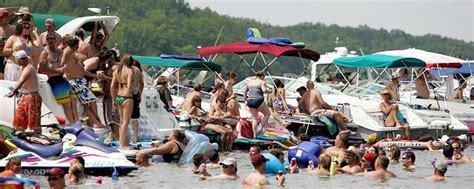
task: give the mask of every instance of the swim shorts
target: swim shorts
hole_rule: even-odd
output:
[[[65,104],[70,102],[71,98],[75,97],[75,95],[70,84],[69,83],[63,76],[57,75],[59,76],[54,76],[50,77],[47,81],[48,83],[51,87],[53,94],[55,97],[57,103],[60,104]]]
[[[83,79],[75,79],[69,80],[69,84],[71,85],[73,91],[76,95],[76,97],[81,104],[88,104],[92,102],[96,101],[96,97],[89,88],[88,88],[86,79],[82,78]]]
[[[131,119],[139,119],[140,117],[140,104],[141,100],[140,98],[140,94],[134,94],[132,95],[133,103],[133,110],[132,112]]]
[[[41,97],[38,92],[34,94],[23,94],[19,100],[18,103],[17,108],[15,112],[13,120],[13,124],[15,128],[20,128],[24,130],[24,129],[28,128],[32,130],[35,130],[40,128],[41,120],[41,107],[42,101]]]

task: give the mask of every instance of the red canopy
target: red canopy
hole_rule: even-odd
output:
[[[427,63],[427,68],[438,68],[436,67],[445,68],[461,68],[462,66],[463,65],[459,62],[452,62],[448,63]]]
[[[291,46],[282,46],[271,44],[251,44],[247,42],[236,42],[232,43],[226,44],[219,46],[205,47],[198,49],[200,57],[211,55],[226,53],[230,53],[245,54],[261,52],[272,55],[276,57],[285,56],[290,56],[299,57],[301,54],[301,57],[315,61],[319,60],[320,56],[319,53],[309,49],[300,48],[296,48]]]

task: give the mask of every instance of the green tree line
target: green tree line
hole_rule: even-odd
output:
[[[27,5],[33,13],[54,14],[73,16],[88,16],[94,14],[86,9],[92,7],[101,8],[103,15],[110,7],[110,14],[120,17],[120,22],[112,33],[109,46],[114,43],[118,43],[122,52],[128,52],[132,54],[147,55],[173,54],[197,56],[196,46],[213,46],[222,27],[223,29],[217,44],[221,44],[246,40],[246,29],[250,27],[259,28],[264,37],[283,37],[306,43],[306,48],[312,49],[322,54],[334,50],[336,37],[340,39],[337,46],[345,46],[349,49],[368,54],[385,50],[404,49],[413,47],[439,53],[474,59],[474,42],[467,43],[461,40],[430,34],[422,36],[414,36],[398,30],[373,29],[367,26],[351,27],[343,27],[336,25],[327,25],[319,23],[302,23],[286,27],[274,26],[251,19],[236,18],[220,15],[208,8],[202,9],[197,8],[193,9],[183,0],[144,0],[138,1],[116,0],[0,0],[2,7]],[[301,73],[302,67],[299,58],[282,58],[270,68],[273,73],[279,75],[283,73]],[[236,70],[244,75],[251,74],[244,64],[239,64],[240,59],[237,55],[219,55],[214,61],[223,65],[224,71]]]

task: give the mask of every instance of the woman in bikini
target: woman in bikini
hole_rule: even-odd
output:
[[[168,138],[168,141],[160,146],[149,149],[139,150],[136,155],[136,159],[138,164],[144,166],[149,166],[149,162],[148,159],[154,155],[162,155],[164,162],[171,163],[177,163],[179,160],[185,148],[185,146],[183,143],[184,139],[186,138],[184,132],[181,130],[175,129]]]
[[[256,138],[257,133],[258,115],[259,112],[263,113],[264,117],[262,121],[262,127],[260,130],[266,127],[270,114],[268,107],[264,103],[264,98],[263,93],[270,92],[267,88],[265,82],[265,77],[264,72],[258,71],[255,78],[251,80],[247,83],[247,87],[244,93],[244,99],[252,115],[252,126],[254,138]]]
[[[399,109],[397,104],[395,104],[392,100],[391,94],[389,90],[386,89],[381,93],[383,100],[380,104],[380,108],[385,117],[384,123],[386,127],[393,127],[397,126],[403,129],[405,134],[405,136],[409,141],[410,137],[410,126],[400,121],[398,118]]]
[[[132,90],[133,70],[132,71],[133,59],[130,54],[125,54],[122,59],[116,71],[114,71],[111,86],[111,91],[115,91],[116,87],[118,89],[116,93],[112,92],[113,98],[113,104],[118,106],[120,118],[119,138],[120,140],[120,149],[127,149],[127,144],[126,139],[128,127],[131,117],[133,106],[132,94]]]
[[[268,93],[267,100],[267,104],[271,113],[275,120],[277,120],[280,125],[285,126],[289,125],[289,122],[284,121],[281,116],[281,114],[287,114],[294,113],[294,110],[290,110],[290,109],[286,102],[285,97],[285,91],[284,86],[280,80],[275,78],[274,83],[274,88],[272,92]]]

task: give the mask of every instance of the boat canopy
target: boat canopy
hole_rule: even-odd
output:
[[[465,61],[460,59],[449,56],[442,54],[427,51],[419,49],[411,48],[410,49],[400,50],[396,50],[384,51],[376,53],[374,54],[381,54],[394,56],[398,56],[410,58],[417,58],[424,61],[426,63],[426,67],[429,68],[460,68]]]
[[[44,31],[46,30],[45,25],[45,21],[50,18],[54,19],[55,23],[56,30],[57,29],[61,28],[63,25],[76,18],[78,17],[60,15],[50,14],[33,14],[33,21],[38,29],[40,31]]]
[[[133,55],[133,58],[139,61],[141,64],[149,66],[166,67],[178,68],[182,68],[198,70],[209,70],[217,72],[220,72],[223,68],[218,64],[212,62],[208,62],[203,60],[189,59],[164,58],[163,58],[156,56],[145,56]]]
[[[344,57],[335,59],[332,63],[336,65],[347,67],[358,68],[362,67],[385,68],[413,67],[426,67],[426,63],[420,59],[414,58],[409,58],[397,56],[392,56],[380,54],[373,54],[369,55],[353,57]]]
[[[281,46],[273,44],[251,44],[247,42],[235,42],[233,43],[225,44],[220,46],[204,47],[198,49],[199,55],[202,57],[206,56],[226,53],[247,54],[261,52],[272,55],[276,57],[284,56],[288,56],[299,57],[316,61],[320,59],[320,54],[312,50],[303,48],[296,48],[292,46]]]

